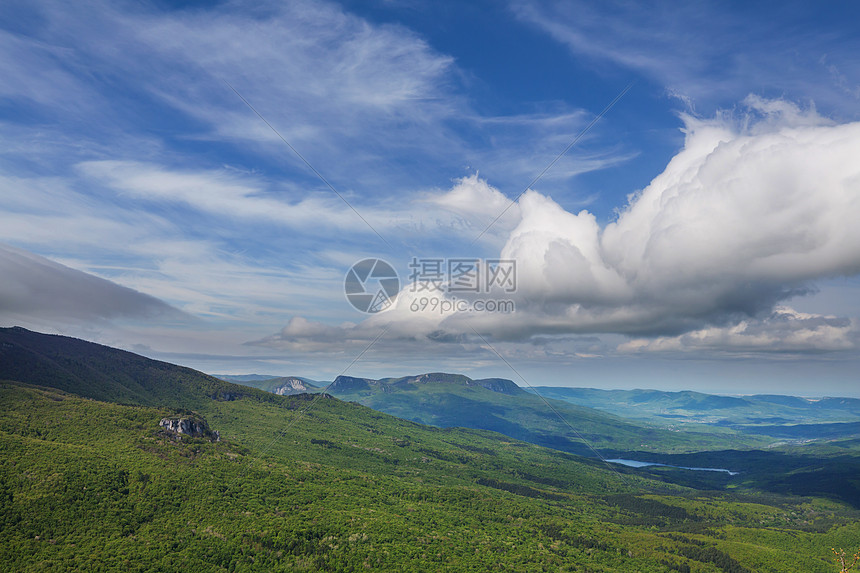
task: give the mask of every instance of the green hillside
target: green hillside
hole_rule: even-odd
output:
[[[0,329],[0,379],[12,380],[55,388],[97,400],[140,405],[164,405],[178,407],[195,408],[212,400],[232,400],[256,392],[247,387],[229,383],[191,369],[146,358],[136,354],[81,340],[62,336],[37,333],[18,327]]]
[[[115,405],[80,398],[52,390],[4,382],[0,388],[0,428],[2,521],[0,559],[7,570],[256,571],[448,570],[677,571],[831,571],[827,547],[853,544],[860,534],[854,512],[831,502],[766,496],[740,498],[681,489],[620,475],[570,456],[479,432],[426,428],[331,399],[322,399],[294,425],[288,423],[308,401],[297,396],[267,403],[244,399],[219,403],[209,423],[223,433],[221,442],[192,438],[176,439],[157,426],[161,417],[184,415],[172,409]]]
[[[858,512],[834,501],[760,493],[751,489],[738,493],[696,490],[638,476],[638,472],[525,443],[488,431],[428,427],[323,395],[281,396],[219,382],[202,374],[85,342],[7,330],[0,362],[4,379],[12,369],[27,374],[10,356],[29,356],[29,382],[0,382],[0,567],[5,571],[453,571],[834,572],[830,546],[855,548],[860,540]],[[205,419],[221,439],[175,435],[158,424],[162,418]],[[112,395],[138,389],[138,404],[99,401],[56,388],[60,384],[92,394]],[[87,381],[73,351],[101,358],[91,369],[102,376]],[[116,375],[124,390],[111,387],[113,374],[103,368],[123,359],[137,370]],[[37,341],[46,360],[33,358]],[[54,381],[59,364],[68,375]]]

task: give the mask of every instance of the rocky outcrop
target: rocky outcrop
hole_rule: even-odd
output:
[[[287,377],[277,380],[280,384],[271,390],[278,395],[291,395],[301,393],[306,393],[311,391],[304,381],[298,378],[292,377]]]
[[[216,430],[211,430],[205,420],[197,418],[162,418],[159,424],[167,432],[181,438],[183,436],[208,439],[213,442],[220,441],[220,433]]]

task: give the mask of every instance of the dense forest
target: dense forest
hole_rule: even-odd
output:
[[[85,347],[88,363],[108,377],[113,360],[124,360],[126,387],[134,380],[142,400],[121,403],[73,393],[79,362],[71,356],[76,347],[35,346],[17,341],[3,352],[43,356],[27,382],[8,380],[0,385],[0,561],[8,571],[366,571],[454,571],[827,572],[840,570],[831,548],[855,548],[860,540],[860,512],[843,501],[816,496],[795,496],[748,487],[729,489],[689,487],[591,459],[530,444],[489,431],[425,426],[323,395],[282,396],[220,382],[198,373],[93,345]],[[196,436],[174,432],[162,420],[193,420],[205,431]],[[65,390],[32,382],[61,363]],[[97,392],[97,386],[87,386],[80,393]]]

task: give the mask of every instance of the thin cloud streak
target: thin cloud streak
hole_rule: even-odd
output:
[[[5,277],[0,284],[0,321],[9,322],[21,317],[51,318],[60,322],[105,320],[123,318],[154,319],[181,321],[191,321],[190,316],[154,297],[54,262],[29,252],[9,246],[0,244],[0,276]]]
[[[847,77],[856,77],[860,69],[853,55],[859,48],[856,35],[809,27],[807,21],[821,11],[812,4],[790,3],[780,7],[780,18],[766,18],[752,5],[734,5],[732,11],[719,2],[678,3],[655,5],[621,1],[602,2],[538,0],[530,2],[511,2],[511,10],[520,19],[547,33],[578,56],[636,71],[663,86],[667,93],[688,103],[708,110],[733,104],[753,88],[764,95],[788,97],[797,101],[814,100],[822,107],[848,119],[857,119],[858,85],[851,85]],[[842,4],[828,13],[835,19],[854,20],[858,16],[850,4]]]

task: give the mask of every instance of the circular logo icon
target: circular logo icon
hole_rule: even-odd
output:
[[[400,283],[398,275],[392,266],[384,260],[373,258],[368,258],[355,263],[347,272],[344,283],[345,294],[352,306],[361,312],[372,314],[386,310],[393,304],[400,289]]]

